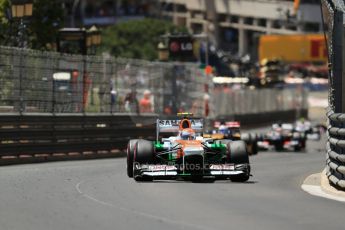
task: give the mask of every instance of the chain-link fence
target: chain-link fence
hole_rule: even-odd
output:
[[[5,47],[0,47],[0,111],[17,112],[69,113],[85,112],[104,113],[148,113],[171,114],[181,110],[191,110],[198,115],[202,115],[203,99],[205,92],[205,86],[210,84],[210,79],[195,65],[188,64],[153,62],[138,60],[118,59],[102,56],[82,56],[43,52]]]
[[[214,106],[214,110],[216,110],[216,114],[220,116],[246,114],[251,114],[268,113],[277,111],[300,110],[304,110],[308,108],[308,104],[307,99],[308,95],[308,91],[302,87],[298,87],[293,89],[258,89],[248,89],[232,90],[231,88],[223,87],[215,87],[212,96]]]
[[[85,56],[71,55],[49,52],[43,52],[5,47],[0,47],[0,112],[7,112],[70,113],[156,113],[162,115],[173,115],[181,111],[191,112],[198,116],[216,117],[226,115],[250,114],[303,109],[307,108],[306,92],[302,88],[292,89],[264,89],[260,90],[238,89],[232,86],[214,86],[211,77],[206,75],[196,64],[152,62],[140,60],[122,59],[103,56]]]

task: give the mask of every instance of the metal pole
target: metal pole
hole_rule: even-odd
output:
[[[118,95],[119,95],[118,82],[118,66],[116,60],[115,62],[113,58],[112,60],[113,62],[112,67],[113,67],[116,69],[114,70],[115,74],[115,89]]]
[[[333,73],[333,82],[334,84],[330,87],[333,87],[334,92],[333,97],[334,95],[334,112],[336,113],[340,113],[344,112],[343,107],[342,99],[343,95],[342,90],[343,81],[342,76],[342,69],[343,59],[342,55],[343,41],[343,14],[340,12],[336,10],[334,16],[334,25],[335,29],[333,29],[333,47],[336,52],[334,52],[333,57],[332,63]]]
[[[52,79],[52,114],[55,114],[55,106],[56,102],[55,91],[55,81],[53,77]]]
[[[110,105],[111,103],[110,109],[110,113],[113,114],[113,112],[116,108],[116,95],[113,95],[113,91],[115,91],[114,87],[113,76],[113,67],[110,61],[108,61],[108,62],[110,69],[109,79],[110,83]]]
[[[208,66],[209,64],[209,41],[208,34],[206,34],[206,42],[205,57],[205,65]]]
[[[177,105],[178,100],[177,85],[177,79],[178,65],[174,65],[173,68],[173,72],[171,80],[172,88],[172,106],[172,112],[173,114],[177,114],[178,110]]]
[[[82,85],[81,93],[82,97],[82,113],[85,114],[85,108],[84,108],[86,105],[86,99],[84,95],[86,88],[85,86],[86,80],[87,69],[86,71],[87,65],[86,57],[84,54],[83,59],[83,68]]]
[[[19,32],[19,45],[21,49],[20,52],[20,62],[19,79],[19,112],[21,116],[24,111],[23,98],[22,80],[23,64],[23,54],[24,40],[23,36],[24,32],[24,25],[23,18],[20,19]]]
[[[75,15],[76,11],[79,1],[80,0],[74,0],[72,9],[71,22],[71,27],[74,28],[75,26]]]

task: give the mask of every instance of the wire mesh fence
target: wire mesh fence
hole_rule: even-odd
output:
[[[306,89],[299,87],[291,89],[258,89],[248,89],[232,90],[229,88],[220,87],[213,90],[212,96],[214,107],[216,114],[222,116],[234,114],[250,114],[267,113],[277,111],[300,110],[308,108],[308,100],[307,102],[308,92]]]
[[[82,56],[20,49],[0,46],[0,112],[16,112],[23,113],[27,112],[50,113],[131,113],[139,114],[146,113],[156,113],[162,115],[172,115],[182,111],[191,112],[198,116],[216,117],[220,115],[251,114],[275,111],[297,110],[307,108],[307,93],[303,88],[287,89],[269,89],[253,90],[246,88],[237,89],[231,86],[214,86],[211,77],[206,75],[197,65],[186,63],[173,63],[153,62],[138,60],[114,58],[106,56]]]
[[[193,110],[197,114],[201,113],[201,103],[205,90],[205,85],[209,84],[210,80],[197,66],[189,64],[151,62],[139,60],[117,59],[104,56],[82,56],[43,52],[5,47],[0,47],[0,111],[23,112],[64,113],[92,112],[97,113],[163,113],[167,114],[182,110]]]

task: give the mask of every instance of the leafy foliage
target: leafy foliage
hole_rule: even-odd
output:
[[[6,41],[7,37],[7,32],[9,28],[9,24],[8,21],[5,16],[5,12],[9,5],[9,1],[7,0],[0,0],[0,45],[4,45]]]
[[[27,39],[29,43],[29,48],[39,49],[43,50],[48,49],[47,44],[55,43],[58,29],[60,28],[63,22],[63,18],[64,14],[61,2],[60,1],[42,0],[34,0],[33,10],[33,14],[31,18],[24,23],[28,26],[26,32],[29,36]],[[18,33],[19,21],[15,19],[9,20],[6,17],[5,12],[10,6],[10,0],[0,0],[0,44],[8,43],[5,41],[9,41],[12,43],[4,45],[17,45],[11,36],[16,37]]]
[[[187,29],[183,27],[178,27],[169,22],[161,20],[153,19],[144,19],[142,20],[134,20],[117,24],[113,26],[106,28],[102,33],[102,44],[101,51],[109,52],[111,54],[115,56],[129,58],[153,60],[157,58],[157,46],[160,40],[160,36],[168,32],[171,33],[183,32],[187,32]]]
[[[32,48],[39,49],[49,49],[46,44],[53,43],[56,41],[57,32],[60,27],[62,27],[64,12],[63,14],[63,9],[60,1],[42,0],[34,0],[34,6],[33,17],[30,23],[31,32],[32,38]]]

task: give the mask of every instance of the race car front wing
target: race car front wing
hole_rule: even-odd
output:
[[[155,179],[175,179],[181,177],[202,176],[209,177],[213,177],[216,179],[226,179],[233,175],[246,174],[249,170],[249,164],[240,164],[236,165],[232,164],[212,164],[208,167],[204,169],[198,171],[198,173],[194,173],[186,172],[182,169],[178,169],[179,166],[158,164],[152,165],[144,165],[134,164],[134,171],[135,176],[144,177],[152,177]]]

